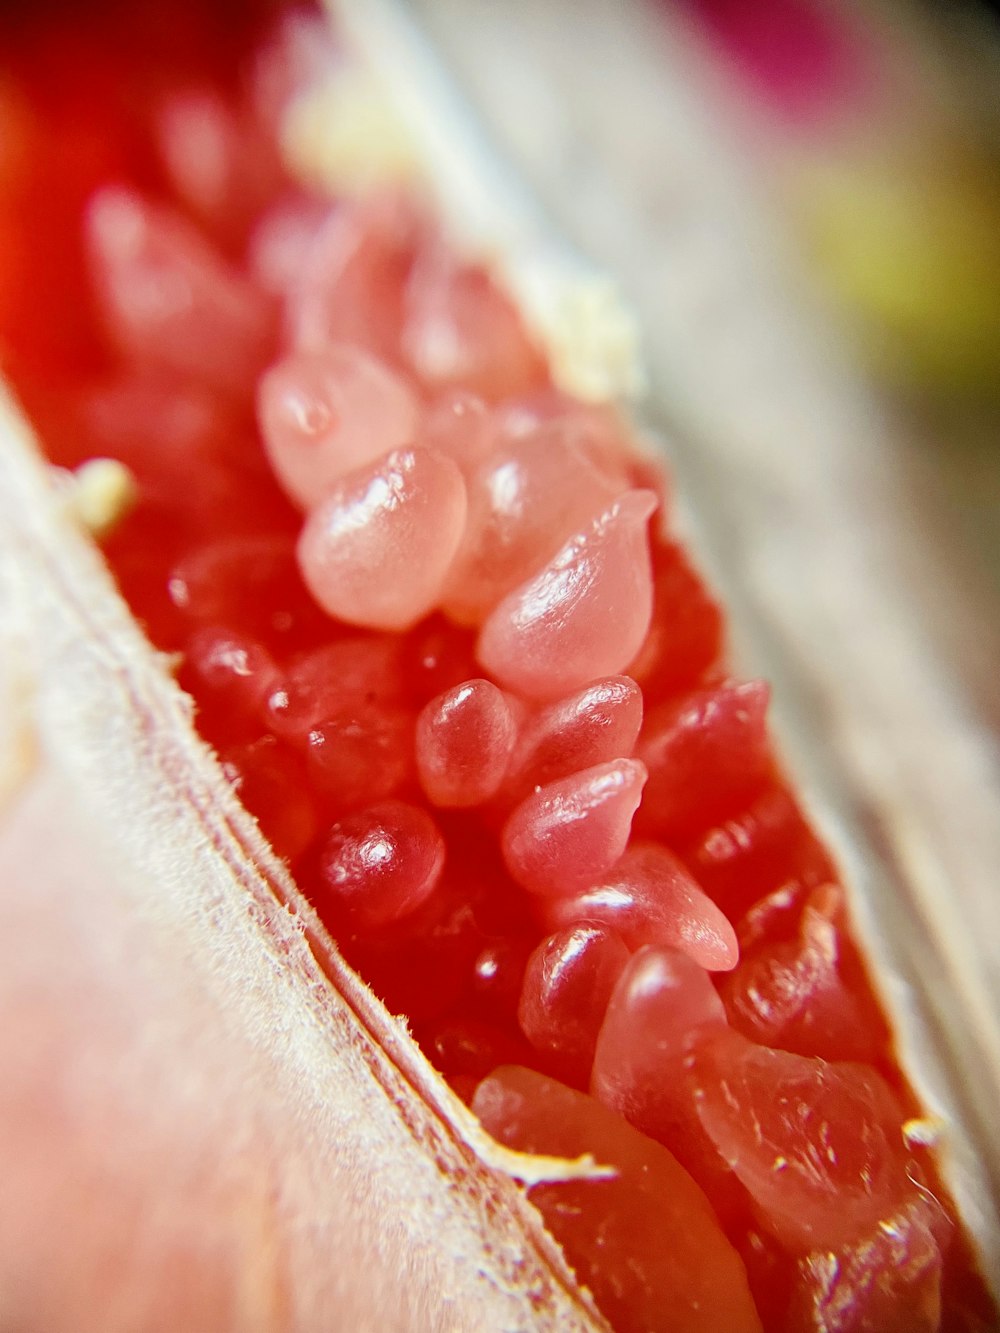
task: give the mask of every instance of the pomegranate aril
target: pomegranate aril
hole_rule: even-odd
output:
[[[266,212],[259,217],[252,231],[247,248],[247,268],[257,287],[275,298],[283,297],[296,281],[301,271],[303,253],[308,250],[331,215],[331,201],[295,191],[290,192],[286,191]]]
[[[767,776],[772,762],[765,718],[770,689],[762,682],[727,682],[713,689],[698,691],[673,704],[663,706],[648,717],[635,753],[647,766],[650,776],[637,826],[644,835],[672,841],[685,833],[696,832],[718,819],[741,809]]]
[[[407,710],[390,704],[345,704],[334,714],[313,725],[306,738],[306,758],[309,775],[317,791],[335,811],[345,811],[401,793],[414,784],[413,741],[413,717]]]
[[[802,910],[798,938],[764,945],[748,957],[722,982],[721,995],[734,1028],[753,1041],[788,1051],[832,1060],[877,1061],[884,1052],[886,1035],[874,1014],[872,1022],[862,1007],[863,995],[851,994],[839,972],[840,934],[837,917],[842,906],[841,893],[832,885],[813,893]]]
[[[612,1178],[537,1185],[528,1192],[582,1283],[589,1288],[602,1312],[619,1333],[644,1333],[657,1329],[688,1333],[759,1333],[760,1325],[748,1287],[744,1266],[725,1237],[704,1194],[668,1152],[589,1097],[525,1068],[502,1068],[481,1083],[472,1102],[474,1112],[498,1141],[522,1151],[573,1158],[585,1152],[616,1171]]]
[[[462,387],[490,400],[525,391],[546,383],[547,375],[542,358],[527,337],[513,307],[481,268],[460,265],[441,248],[427,248],[422,251],[407,284],[401,339],[403,355],[416,376],[429,388]]]
[[[504,686],[533,699],[556,699],[601,676],[619,673],[633,656],[648,628],[651,612],[651,584],[646,527],[657,501],[649,491],[633,491],[626,494],[568,542],[538,574],[503,599],[487,619],[479,636],[478,657],[483,666]]]
[[[408,629],[436,606],[465,524],[466,495],[461,473],[451,460],[428,449],[396,450],[370,467],[355,471],[334,486],[307,519],[299,543],[299,560],[304,579],[318,602],[330,614],[351,624],[389,630]]]
[[[642,694],[635,682],[625,676],[614,676],[596,681],[571,695],[534,712],[522,725],[505,788],[513,794],[523,796],[530,787],[543,785],[586,768],[618,758],[631,757],[642,721]]]
[[[438,396],[425,410],[418,431],[418,437],[421,444],[435,449],[453,459],[467,477],[471,476],[486,457],[493,444],[493,425],[488,408],[481,397],[464,389],[450,389]]]
[[[402,698],[404,683],[398,638],[388,635],[347,635],[294,658],[266,697],[265,722],[275,733],[299,744],[307,743],[308,734],[316,724],[341,711],[346,704],[354,705],[396,702]]]
[[[400,377],[362,348],[348,344],[335,344],[313,352],[293,352],[268,370],[258,386],[258,417],[267,453],[278,479],[290,497],[306,510],[317,506],[340,479],[414,440],[418,407],[412,391]]]
[[[127,188],[106,188],[90,202],[88,230],[96,288],[109,337],[124,355],[142,365],[176,372],[230,393],[242,394],[269,358],[274,334],[273,319],[267,300],[225,263],[183,218],[158,210]]]
[[[401,642],[401,656],[408,699],[419,707],[434,697],[478,675],[475,653],[475,637],[473,632],[454,625],[436,612],[416,626]],[[513,702],[508,696],[508,703],[513,707]]]
[[[512,1021],[516,1016],[526,967],[537,933],[530,936],[509,934],[485,945],[476,956],[472,966],[471,1000],[477,1010],[496,1020]]]
[[[265,736],[252,743],[231,748],[221,754],[223,770],[242,803],[258,820],[265,836],[278,855],[293,862],[305,851],[318,832],[318,819],[301,763],[296,755],[271,736]]]
[[[334,915],[363,928],[383,926],[401,919],[419,907],[432,893],[444,867],[445,847],[441,834],[425,811],[400,801],[386,801],[347,817],[332,826],[320,850],[318,863],[324,896]]]
[[[853,1244],[882,1219],[890,1217],[912,1195],[902,1131],[903,1114],[887,1085],[869,1066],[846,1063],[833,1063],[761,1047],[728,1030],[700,1047],[692,1056],[691,1076],[697,1086],[696,1108],[703,1129],[751,1195],[760,1224],[784,1247],[799,1253]]]
[[[573,895],[545,900],[542,915],[550,929],[586,921],[599,922],[617,931],[633,951],[649,943],[682,950],[699,965],[710,970],[728,970],[735,966],[739,956],[735,933],[729,921],[693,879],[688,871],[667,849],[652,843],[633,843],[614,867],[589,887]]]
[[[530,892],[547,897],[571,895],[603,876],[619,859],[627,846],[632,818],[639,803],[646,776],[642,763],[626,759],[598,765],[541,788],[516,806],[502,832],[503,858],[513,878]]]
[[[543,426],[528,436],[494,446],[485,460],[468,477],[469,510],[466,530],[444,592],[445,612],[461,624],[481,624],[501,599],[540,570],[568,538],[629,487],[626,478],[614,481],[590,462],[583,450],[551,426]]]
[[[423,1050],[435,1067],[447,1077],[465,1075],[479,1080],[501,1065],[523,1062],[526,1055],[530,1056],[530,1051],[518,1037],[479,1020],[462,1018],[445,1020],[415,1029],[414,1035]]]
[[[260,731],[260,713],[264,701],[277,682],[280,673],[272,657],[260,642],[244,634],[221,627],[205,627],[196,630],[187,643],[182,666],[178,676],[179,683],[200,700],[198,720],[200,729],[217,743],[232,732],[249,732],[245,739]]]
[[[516,722],[503,692],[489,681],[477,679],[468,681],[430,701],[421,712],[416,725],[416,764],[423,792],[434,806],[457,808],[476,806],[493,797],[502,782],[516,737]]]
[[[519,1025],[537,1051],[549,1058],[563,1080],[585,1088],[589,1080],[598,1035],[614,987],[630,956],[625,944],[613,930],[597,924],[583,923],[549,935],[532,953],[525,970],[518,1012]]]
[[[287,320],[294,345],[305,350],[316,350],[333,343],[346,342],[358,344],[393,365],[400,363],[399,337],[402,325],[404,289],[424,226],[412,207],[398,196],[389,195],[357,203],[339,205],[303,254],[299,275],[289,287]]]
[[[180,614],[190,622],[225,623],[275,643],[292,643],[315,636],[327,622],[307,593],[298,574],[293,543],[284,537],[234,536],[190,548],[173,567],[165,584],[170,601]]]
[[[282,182],[282,173],[276,157],[238,110],[214,89],[202,87],[179,91],[166,98],[159,112],[157,128],[161,152],[173,189],[192,213],[209,229],[216,241],[227,251],[238,252],[257,213],[264,207]]]
[[[808,826],[794,798],[782,783],[771,783],[743,811],[712,828],[680,849],[683,859],[704,889],[735,920],[753,904],[789,880],[798,880],[811,889],[836,877],[832,864]]]
[[[894,1215],[883,1219],[855,1243],[839,1249],[813,1252],[798,1260],[783,1328],[789,1333],[934,1333],[941,1327],[943,1247],[938,1239],[951,1228],[946,1215],[934,1199],[924,1196],[913,1199]]]

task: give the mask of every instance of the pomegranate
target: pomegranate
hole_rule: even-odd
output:
[[[2,203],[5,232],[59,237],[56,272],[19,242],[17,276],[0,285],[0,343],[52,461],[70,468],[107,454],[131,470],[135,503],[107,516],[103,552],[124,596],[188,694],[171,686],[16,442],[8,472],[24,553],[15,605],[44,672],[39,714],[106,811],[118,803],[131,860],[147,871],[145,897],[120,890],[110,868],[93,889],[64,863],[38,897],[59,919],[7,986],[43,1057],[24,1059],[0,1108],[26,1149],[11,1178],[24,1233],[0,1211],[0,1246],[23,1271],[0,1315],[10,1325],[67,1328],[73,1311],[41,1278],[38,1223],[56,1186],[44,1145],[64,1111],[80,1163],[68,1206],[81,1211],[96,1180],[108,1185],[95,1234],[78,1255],[76,1328],[381,1326],[775,1330],[974,1327],[991,1309],[928,1157],[903,1134],[914,1106],[854,948],[836,873],[792,796],[766,728],[767,686],[730,677],[719,608],[670,532],[668,490],[617,414],[577,403],[552,386],[544,355],[487,269],[457,254],[418,203],[395,196],[317,201],[283,176],[277,151],[286,80],[323,39],[303,14],[264,29],[252,7],[229,47],[202,10],[182,11],[190,44],[152,67],[149,42],[167,11],[150,5],[103,51],[101,13],[87,30],[23,23],[7,57],[10,87],[38,94]],[[147,1099],[166,1086],[126,1016],[152,1024],[171,1012],[160,1048],[190,1083],[149,1128],[150,1164],[137,1151]],[[156,1261],[106,1276],[130,1217],[179,1163],[151,1238]],[[184,1234],[207,1162],[233,1159],[211,1174],[211,1216],[251,1230],[229,1254]],[[385,1296],[366,1298],[346,1270],[375,1263],[384,1244],[414,1269]],[[96,151],[46,200],[67,120],[82,114]],[[85,110],[57,95],[66,51],[94,62]],[[68,1010],[96,981],[94,1064]],[[20,881],[40,810],[28,804],[9,874]],[[54,996],[32,1012],[33,967],[60,972]],[[122,120],[119,82],[127,70],[141,116]],[[53,331],[72,292],[84,294],[70,326]],[[116,1113],[126,1134],[109,1145],[98,1128]],[[108,677],[109,731],[93,712]],[[160,930],[146,967],[143,934]],[[450,1308],[428,1311],[436,1287]]]

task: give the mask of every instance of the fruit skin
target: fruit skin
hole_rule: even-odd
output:
[[[404,1033],[340,959],[190,726],[190,706],[135,627],[93,549],[74,528],[71,503],[54,495],[10,406],[0,404],[0,609],[5,665],[30,683],[32,714],[49,777],[4,818],[0,867],[0,1156],[0,1326],[45,1333],[353,1329],[604,1328],[514,1183],[485,1160],[491,1146]]]

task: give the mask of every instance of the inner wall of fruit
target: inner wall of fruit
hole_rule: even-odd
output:
[[[671,529],[669,486],[615,409],[576,401],[552,385],[544,356],[486,270],[456,254],[412,190],[329,200],[292,183],[281,164],[280,130],[301,87],[336,75],[343,60],[317,16],[249,6],[239,22],[211,8],[105,6],[82,30],[70,16],[7,16],[0,104],[10,143],[0,160],[0,328],[5,366],[56,463],[80,470],[81,487],[104,501],[103,548],[124,595],[197,703],[197,726],[346,956],[501,1143],[567,1158],[588,1152],[616,1169],[614,1179],[534,1186],[530,1197],[615,1328],[970,1329],[989,1325],[991,1307],[923,1141],[926,1137],[854,943],[836,870],[802,813],[768,737],[766,684],[730,674],[721,612]]]

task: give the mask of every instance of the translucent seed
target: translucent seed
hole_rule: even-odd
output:
[[[614,758],[631,756],[642,722],[642,694],[635,682],[624,676],[612,676],[595,682],[537,711],[523,723],[506,785],[522,794],[532,785],[542,785]]]
[[[500,787],[516,737],[516,722],[503,692],[489,681],[478,679],[469,681],[431,700],[420,713],[416,728],[416,759],[421,785],[431,804],[454,808],[476,806],[491,798]]]
[[[531,1053],[517,1037],[481,1020],[462,1018],[452,1018],[415,1030],[415,1037],[436,1069],[447,1076],[466,1075],[480,1079],[498,1067],[524,1058]]]
[[[387,801],[345,818],[332,826],[322,848],[319,860],[323,891],[337,915],[361,927],[384,926],[411,913],[431,895],[444,866],[446,844],[427,812],[399,801]]]
[[[477,649],[480,662],[503,686],[531,698],[555,699],[599,677],[620,672],[635,654],[649,626],[652,596],[646,525],[657,501],[649,491],[632,491],[624,496],[566,544],[537,575],[502,600],[483,625]]]
[[[831,1063],[758,1046],[727,1031],[706,1044],[693,1057],[692,1076],[698,1084],[697,1113],[706,1132],[751,1195],[759,1221],[783,1246],[798,1252],[847,1244],[899,1208],[913,1189],[906,1173],[907,1150],[901,1133],[903,1114],[887,1085],[874,1070],[861,1065]]]
[[[221,755],[223,771],[243,804],[259,821],[263,833],[278,855],[293,862],[315,838],[318,827],[316,810],[308,793],[309,789],[300,759],[273,737],[265,736],[252,743],[231,748]]]
[[[399,364],[399,331],[402,325],[404,290],[424,226],[409,202],[393,194],[339,206],[301,255],[298,276],[289,289],[287,320],[294,345],[305,350],[318,350],[331,343],[350,342],[363,347],[390,364]]]
[[[607,1106],[623,1114],[642,1131],[658,1136],[667,1117],[667,1107],[673,1107],[673,1090],[681,1076],[681,1063],[686,1053],[708,1033],[726,1028],[726,1013],[707,972],[686,955],[675,950],[646,946],[633,955],[619,974],[596,1043],[590,1089]]]
[[[562,1182],[535,1186],[529,1195],[582,1283],[589,1288],[602,1312],[618,1333],[643,1333],[663,1329],[685,1333],[760,1333],[760,1323],[749,1291],[744,1266],[723,1233],[707,1198],[671,1154],[591,1098],[526,1069],[505,1067],[482,1082],[473,1099],[473,1111],[495,1139],[518,1150],[573,1159],[586,1152],[615,1171],[611,1179]]]
[[[730,970],[738,960],[738,948],[733,927],[715,904],[704,893],[682,864],[666,849],[650,842],[633,844],[613,869],[599,876],[596,883],[578,893],[546,903],[543,915],[551,929],[585,920],[600,922],[617,930],[631,950],[651,943],[679,949],[708,970]]]
[[[400,661],[400,646],[397,637],[386,635],[350,635],[298,656],[275,683],[266,697],[264,719],[275,733],[299,744],[305,744],[309,733],[315,725],[339,712],[346,706],[400,700],[404,685]]]
[[[568,539],[628,487],[624,478],[616,482],[591,462],[582,448],[554,426],[542,426],[529,435],[497,445],[468,479],[469,513],[467,526],[445,592],[445,610],[461,624],[480,624],[503,597],[543,567]]]
[[[501,835],[504,860],[513,878],[532,893],[548,896],[572,895],[608,872],[625,850],[633,817],[647,776],[640,762],[620,758],[547,785],[526,798],[510,815]]]
[[[491,400],[526,391],[546,382],[544,361],[528,339],[512,305],[481,268],[460,265],[441,247],[427,247],[420,255],[406,289],[402,347],[407,362],[419,379],[431,388],[462,387]]]
[[[413,440],[417,419],[416,399],[404,380],[360,347],[339,343],[315,352],[293,352],[266,372],[258,387],[258,415],[267,453],[279,481],[292,499],[307,510],[319,503],[339,479]]]
[[[180,684],[198,699],[198,719],[200,731],[216,743],[229,732],[249,731],[251,735],[260,732],[260,715],[264,702],[279,678],[279,671],[271,655],[258,640],[240,632],[218,627],[204,627],[195,631],[186,647],[183,665],[178,677]]]
[[[419,428],[419,440],[424,445],[435,449],[453,459],[467,477],[483,462],[493,443],[492,421],[486,405],[482,398],[462,388],[444,391],[426,410]]]
[[[614,987],[630,956],[624,943],[614,931],[596,924],[585,923],[551,934],[532,953],[525,971],[518,1012],[520,1027],[535,1049],[550,1058],[560,1076],[582,1087],[588,1083],[598,1034]]]
[[[430,449],[396,450],[373,465],[353,473],[335,485],[322,503],[308,517],[299,542],[299,559],[303,577],[318,602],[330,614],[352,624],[381,629],[408,629],[436,606],[464,526],[466,509],[465,484],[455,463]]]
[[[386,703],[345,702],[310,729],[305,746],[309,774],[315,785],[336,810],[350,810],[396,794],[414,781],[413,744],[414,718],[408,710]]]
[[[674,704],[664,706],[649,716],[636,752],[651,772],[640,825],[642,832],[667,840],[708,826],[712,821],[738,810],[764,781],[772,762],[765,718],[770,689],[763,681],[727,682],[714,689],[695,692]]]
[[[94,195],[87,218],[88,237],[99,304],[111,339],[129,359],[188,376],[229,392],[242,393],[267,360],[273,336],[272,316],[266,299],[228,267],[187,220],[151,206],[137,194],[123,188],[109,187]]]

